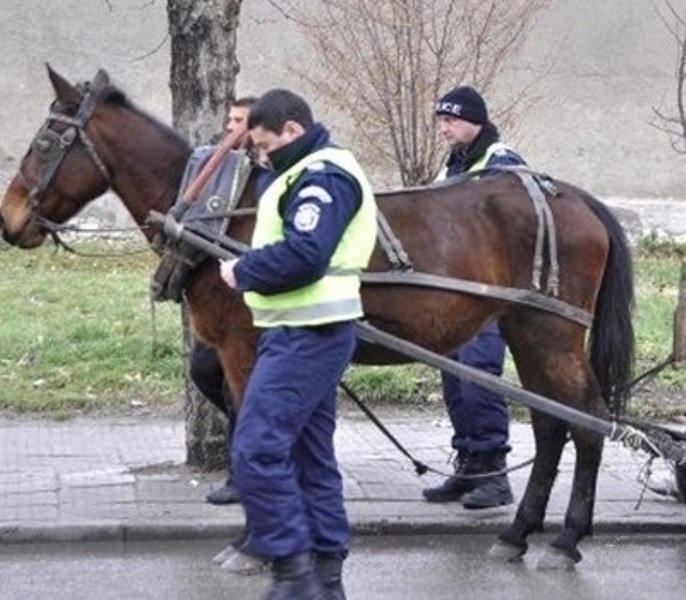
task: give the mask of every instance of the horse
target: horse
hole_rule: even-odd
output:
[[[397,282],[393,285],[362,285],[365,319],[375,327],[443,355],[469,339],[487,322],[498,319],[523,388],[604,419],[620,410],[632,368],[634,341],[631,317],[633,298],[632,257],[620,223],[600,201],[569,183],[554,180],[555,193],[548,194],[545,202],[554,221],[559,279],[558,299],[592,316],[587,324],[505,297],[482,296]],[[72,84],[48,66],[48,73],[55,95],[47,119],[37,132],[0,202],[0,225],[5,242],[24,249],[35,248],[87,204],[110,188],[117,194],[150,241],[155,232],[145,225],[150,211],[168,212],[174,200],[191,147],[179,134],[132,103],[101,68],[90,82]],[[458,183],[378,193],[378,208],[411,260],[414,271],[516,290],[532,290],[532,262],[539,228],[529,194],[516,174],[508,173]],[[577,451],[573,485],[563,525],[542,554],[538,564],[547,568],[569,568],[582,559],[577,543],[591,531],[596,487],[604,436],[535,410],[531,416],[536,448],[532,471],[512,523],[498,537],[489,554],[508,562],[521,558],[528,549],[527,536],[543,529],[546,509],[562,452],[569,435]],[[205,261],[188,279],[185,291],[195,334],[216,348],[232,394],[239,404],[255,358],[257,334],[243,300],[221,281],[216,261]],[[396,364],[410,360],[376,344],[361,343],[353,360],[360,364]],[[251,217],[232,219],[227,236],[248,244],[255,221]],[[377,244],[368,269],[370,274],[388,272],[392,265],[387,252]],[[238,206],[255,206],[255,177],[251,173]],[[553,273],[548,259],[543,266],[543,279]]]

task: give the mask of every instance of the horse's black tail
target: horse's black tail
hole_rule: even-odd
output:
[[[606,206],[590,195],[584,194],[584,200],[605,227],[610,239],[609,253],[596,304],[593,323],[589,339],[589,351],[591,364],[601,389],[601,393],[608,407],[615,416],[621,414],[624,410],[629,393],[629,384],[633,369],[635,341],[632,320],[634,297],[633,269],[631,252],[622,226]]]

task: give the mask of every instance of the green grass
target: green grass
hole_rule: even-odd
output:
[[[182,388],[182,347],[179,308],[174,304],[155,305],[153,314],[147,294],[147,284],[156,264],[156,258],[148,251],[143,254],[118,258],[85,258],[42,248],[34,251],[4,250],[0,253],[3,277],[0,281],[0,304],[2,311],[0,322],[0,410],[19,412],[47,412],[54,414],[121,408],[133,400],[152,405],[178,401]],[[121,252],[125,248],[98,243],[78,246],[84,251]]]
[[[183,393],[183,359],[179,307],[173,303],[154,304],[154,314],[148,296],[148,285],[158,259],[138,243],[139,254],[110,258],[87,258],[43,248],[28,252],[0,247],[0,308],[0,411],[7,413],[42,413],[57,417],[83,413],[126,410],[133,401],[145,403],[150,409],[180,406]],[[637,373],[641,373],[667,357],[672,349],[672,325],[678,290],[682,254],[668,248],[640,248],[636,262],[637,300],[635,323],[637,334]],[[396,367],[351,367],[345,378],[364,400],[422,404],[431,394],[440,394],[440,376],[436,370],[420,365]],[[632,403],[632,413],[663,415],[683,411],[686,371],[670,365],[653,381],[649,390]],[[131,243],[79,242],[81,252],[120,253],[131,250]],[[516,377],[510,360],[505,367],[508,380]],[[662,402],[663,391],[669,394],[670,402]]]

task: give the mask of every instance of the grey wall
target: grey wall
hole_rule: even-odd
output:
[[[577,184],[602,197],[622,199],[685,198],[682,183],[685,160],[671,150],[667,137],[649,124],[653,107],[664,101],[673,104],[675,50],[671,38],[659,19],[650,0],[552,0],[552,10],[541,16],[535,34],[531,36],[513,75],[503,78],[503,88],[525,81],[536,80],[533,92],[540,100],[522,118],[510,137],[534,167]],[[46,113],[51,94],[44,67],[46,60],[70,79],[88,79],[103,66],[137,103],[164,119],[169,120],[168,60],[169,44],[166,35],[166,3],[162,0],[0,0],[0,151],[0,183],[6,182]],[[287,68],[295,61],[307,61],[307,52],[291,25],[265,0],[247,0],[243,3],[239,47],[240,72],[237,93],[257,93],[274,85],[301,86]],[[345,119],[334,120],[339,137],[345,138]],[[325,114],[322,104],[314,97],[315,110]]]

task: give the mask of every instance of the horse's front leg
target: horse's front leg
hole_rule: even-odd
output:
[[[576,451],[575,469],[570,500],[565,516],[563,528],[539,559],[537,565],[538,569],[561,569],[572,567],[583,558],[576,545],[584,536],[592,533],[592,523],[598,474],[601,460],[604,440],[602,435],[571,427],[572,436]]]
[[[532,424],[536,446],[536,450],[534,462],[524,495],[520,503],[514,520],[508,529],[499,536],[499,540],[489,551],[490,556],[501,560],[514,561],[520,559],[528,549],[527,538],[530,533],[542,531],[546,509],[552,488],[557,475],[559,462],[566,440],[567,426],[564,422],[539,412],[532,411]]]

